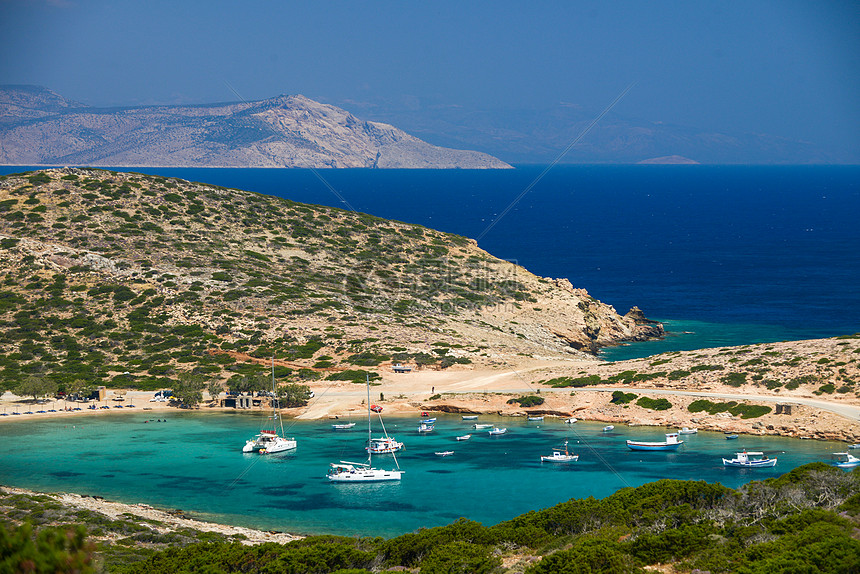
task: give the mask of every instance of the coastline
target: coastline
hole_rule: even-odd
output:
[[[29,496],[46,496],[65,506],[99,513],[112,519],[129,519],[129,515],[140,519],[139,524],[162,534],[174,532],[178,529],[190,529],[202,532],[212,532],[231,537],[245,545],[263,544],[268,542],[285,543],[305,537],[281,532],[266,531],[205,521],[189,518],[180,511],[176,510],[171,511],[158,509],[143,503],[133,504],[110,501],[98,496],[83,495],[72,493],[44,493],[16,487],[0,485],[0,492],[8,494],[21,494]],[[106,542],[116,542],[116,537],[108,535],[102,539]],[[0,506],[4,500],[0,498]]]
[[[456,365],[444,370],[416,370],[406,373],[394,373],[389,364],[376,367],[383,379],[371,387],[372,400],[382,405],[386,413],[401,414],[429,411],[455,413],[490,413],[505,416],[541,415],[644,426],[690,427],[723,432],[860,442],[860,399],[855,392],[821,393],[819,384],[850,378],[860,371],[860,362],[853,357],[860,349],[856,340],[849,345],[837,339],[817,339],[724,349],[704,349],[608,363],[593,359],[557,359],[509,355],[494,365]],[[107,399],[97,404],[111,408],[65,412],[63,401],[54,399],[38,406],[5,392],[0,398],[2,412],[31,410],[35,414],[0,417],[0,421],[53,417],[71,417],[87,414],[146,412],[158,417],[178,409],[164,402],[149,402],[154,392],[126,391],[122,402],[113,400],[117,393],[109,389]],[[316,395],[307,406],[282,410],[285,416],[306,420],[355,416],[364,413],[366,392],[363,385],[348,382],[316,381],[309,383]],[[806,362],[788,365],[779,362],[779,376],[786,382],[816,375],[813,383],[790,388],[781,382],[774,389],[755,382],[738,386],[725,383],[727,371],[737,368],[738,354],[754,366],[750,372],[762,371],[762,357],[802,355]],[[727,413],[690,412],[688,406],[699,398],[717,402],[733,401],[770,407],[770,412],[752,419]],[[667,398],[673,407],[667,410],[654,410],[635,405],[610,402],[615,391],[635,394],[637,398]],[[612,382],[614,378],[629,372],[653,373],[688,373],[682,379],[666,376],[632,382]],[[564,378],[595,377],[601,382],[579,387],[552,388],[547,382]],[[506,401],[526,394],[542,396],[544,404],[526,409]],[[841,356],[851,360],[837,362],[840,367],[830,379],[825,376],[821,358]],[[231,407],[214,406],[204,391],[204,400],[194,412],[238,411]],[[135,404],[135,408],[115,408],[120,404]],[[57,410],[36,415],[35,410]],[[787,413],[776,405],[791,406]],[[259,408],[237,410],[258,413]]]

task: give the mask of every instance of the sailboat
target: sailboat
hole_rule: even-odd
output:
[[[272,421],[272,429],[261,429],[261,432],[253,438],[247,441],[242,451],[246,453],[255,452],[262,454],[271,454],[291,450],[297,448],[297,441],[293,438],[287,438],[282,435],[284,434],[282,420],[275,406],[276,402],[274,367],[274,359],[272,359],[272,408],[273,412],[271,417]],[[280,435],[275,429],[276,420],[280,427]]]
[[[368,456],[366,463],[360,463],[344,461],[337,463],[331,463],[327,477],[330,482],[351,483],[391,481],[400,481],[403,472],[399,467],[395,455],[394,459],[398,470],[388,470],[376,469],[372,467],[372,439],[369,376],[366,377],[368,411],[367,415],[368,427],[368,444],[367,448]]]

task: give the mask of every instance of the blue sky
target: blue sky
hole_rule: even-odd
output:
[[[71,99],[98,106],[167,103],[200,103],[237,100],[234,91],[249,100],[294,93],[360,110],[392,106],[424,108],[458,106],[468,109],[538,109],[562,102],[589,110],[600,110],[633,81],[635,86],[614,111],[625,116],[715,130],[770,134],[855,151],[860,147],[860,7],[858,2],[528,2],[408,2],[164,1],[0,0],[0,84],[42,84]]]

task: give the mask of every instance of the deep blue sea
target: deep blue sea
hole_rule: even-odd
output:
[[[622,359],[676,350],[832,336],[860,331],[860,166],[556,166],[518,200],[546,166],[519,166],[513,170],[363,170],[233,169],[138,169],[134,170],[260,192],[303,202],[346,208],[477,238],[481,247],[497,257],[513,260],[540,276],[565,277],[623,313],[636,304],[650,317],[664,321],[671,334],[665,341],[614,348],[603,353],[607,359]],[[0,172],[8,173],[25,169],[6,167]]]

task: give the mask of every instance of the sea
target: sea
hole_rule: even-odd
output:
[[[821,441],[745,436],[728,441],[722,433],[706,432],[681,436],[685,443],[675,452],[639,452],[628,449],[625,440],[663,441],[666,428],[617,426],[610,432],[603,432],[604,423],[586,422],[567,424],[559,419],[530,422],[525,419],[484,415],[476,422],[496,424],[509,430],[496,438],[454,415],[438,415],[435,432],[418,434],[419,416],[385,417],[386,432],[407,446],[398,454],[373,456],[374,467],[405,470],[401,482],[361,484],[334,484],[325,477],[330,463],[341,461],[366,462],[367,420],[354,419],[356,426],[350,431],[333,431],[330,421],[290,421],[285,434],[297,438],[296,450],[277,455],[242,454],[244,442],[258,432],[266,414],[143,411],[144,402],[129,412],[0,423],[0,483],[45,492],[76,492],[128,503],[144,503],[163,509],[179,509],[196,519],[299,534],[335,534],[347,536],[392,536],[449,523],[463,517],[489,525],[574,498],[605,497],[620,489],[662,479],[706,480],[735,488],[749,481],[778,476],[802,464],[829,460],[831,452],[844,451],[845,444]],[[775,468],[745,469],[723,467],[722,459],[742,450],[760,451],[778,459]],[[564,441],[580,460],[569,463],[540,462]],[[374,421],[374,436],[382,436],[380,425]],[[467,441],[455,440],[469,432],[473,436]],[[454,451],[443,458],[435,452]]]
[[[565,278],[623,314],[634,305],[667,327],[665,340],[614,347],[601,352],[607,362],[673,351],[835,336],[860,332],[860,166],[519,166],[511,170],[460,170],[138,169],[130,170],[243,189],[309,203],[327,205],[421,225],[477,239],[481,248],[544,277]],[[658,438],[665,429],[622,426],[607,434],[596,424],[497,420],[512,431],[494,440],[480,434],[464,444],[452,440],[468,428],[456,418],[441,418],[435,434],[418,436],[415,420],[392,419],[389,429],[408,445],[399,462],[407,471],[401,484],[331,485],[324,477],[329,461],[362,459],[362,432],[334,434],[326,422],[292,421],[299,449],[283,456],[244,455],[238,451],[259,425],[255,418],[240,414],[170,413],[167,422],[150,422],[142,412],[84,418],[81,424],[63,420],[0,423],[0,483],[42,490],[64,490],[182,509],[201,518],[291,532],[389,536],[446,523],[463,516],[489,524],[574,497],[605,496],[620,488],[663,478],[703,479],[732,486],[781,473],[812,460],[824,460],[839,444],[772,437],[745,437],[728,443],[721,434],[698,433],[678,453],[635,453],[626,449],[624,438]],[[720,458],[740,448],[763,450],[780,458],[775,469],[723,469]],[[539,456],[566,439],[581,458],[570,465],[541,464]],[[0,173],[22,172],[26,167],[2,167]],[[436,457],[436,450],[455,450],[452,457]]]

